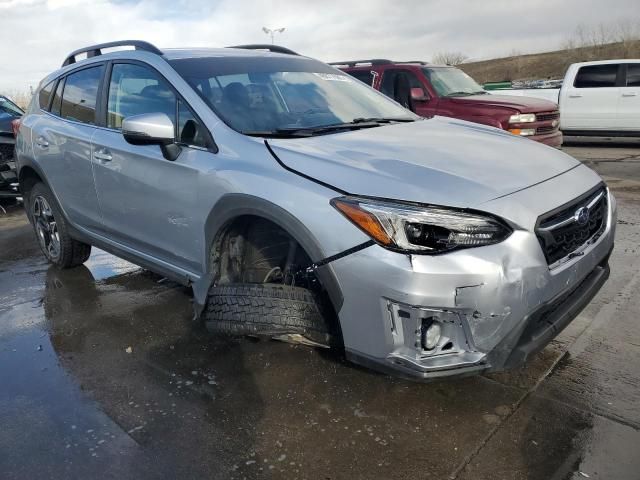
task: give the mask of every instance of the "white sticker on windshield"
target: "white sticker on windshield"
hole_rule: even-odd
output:
[[[352,81],[351,77],[350,77],[346,75],[335,74],[325,73],[315,73],[313,74],[325,80],[332,81],[339,81],[351,83]]]

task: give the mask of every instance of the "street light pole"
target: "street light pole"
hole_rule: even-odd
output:
[[[263,32],[266,34],[270,35],[271,39],[271,43],[274,44],[274,39],[275,33],[280,33],[284,32],[285,28],[285,27],[278,28],[272,29],[266,27],[262,27]]]

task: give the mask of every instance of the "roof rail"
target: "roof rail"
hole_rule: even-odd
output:
[[[225,47],[228,48],[246,49],[253,50],[266,50],[275,53],[287,54],[291,55],[295,55],[299,56],[299,54],[292,50],[285,47],[280,46],[271,44],[248,44],[246,45],[240,45]]]
[[[366,65],[378,65],[393,64],[394,62],[390,60],[386,59],[371,59],[367,60],[354,60],[350,61],[332,62],[328,63],[331,65],[342,65],[352,67],[358,66],[359,64]]]
[[[87,58],[91,58],[102,54],[101,49],[124,46],[133,46],[136,50],[140,50],[162,55],[162,51],[150,43],[145,41],[135,40],[122,40],[94,45],[73,51],[66,58],[62,65],[63,67],[72,64],[76,62],[76,56],[83,53],[87,53]]]

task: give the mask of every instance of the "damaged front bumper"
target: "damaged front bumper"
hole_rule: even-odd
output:
[[[521,365],[542,349],[577,316],[599,290],[609,276],[608,258],[613,247],[615,228],[615,200],[611,197],[606,228],[596,241],[586,246],[580,255],[555,268],[549,267],[534,232],[519,230],[501,244],[459,251],[439,256],[402,255],[374,246],[335,262],[332,266],[344,293],[345,302],[339,313],[347,357],[356,363],[398,375],[421,379],[507,369]],[[436,346],[425,348],[425,331],[434,322],[438,323],[440,335]]]

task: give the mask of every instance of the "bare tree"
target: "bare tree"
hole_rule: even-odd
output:
[[[637,42],[640,38],[640,19],[622,19],[615,24],[614,41],[621,43],[622,51],[622,55],[626,58],[630,57],[632,53],[633,43]]]
[[[2,94],[6,96],[20,107],[25,110],[31,99],[32,95],[29,91],[13,89],[5,92],[0,92]]]
[[[624,56],[631,54],[632,46],[635,41],[640,40],[640,19],[627,19],[629,18],[607,23],[601,23],[594,25],[589,25],[581,24],[577,26],[572,34],[563,42],[562,47],[567,50],[574,61],[583,60],[590,60],[595,58],[599,58],[598,50],[606,45],[614,43],[620,43],[622,50],[621,54]],[[577,50],[588,47],[588,51],[579,51]]]
[[[456,66],[461,64],[470,58],[462,52],[453,52],[440,52],[434,55],[432,62],[438,64],[442,64]]]

